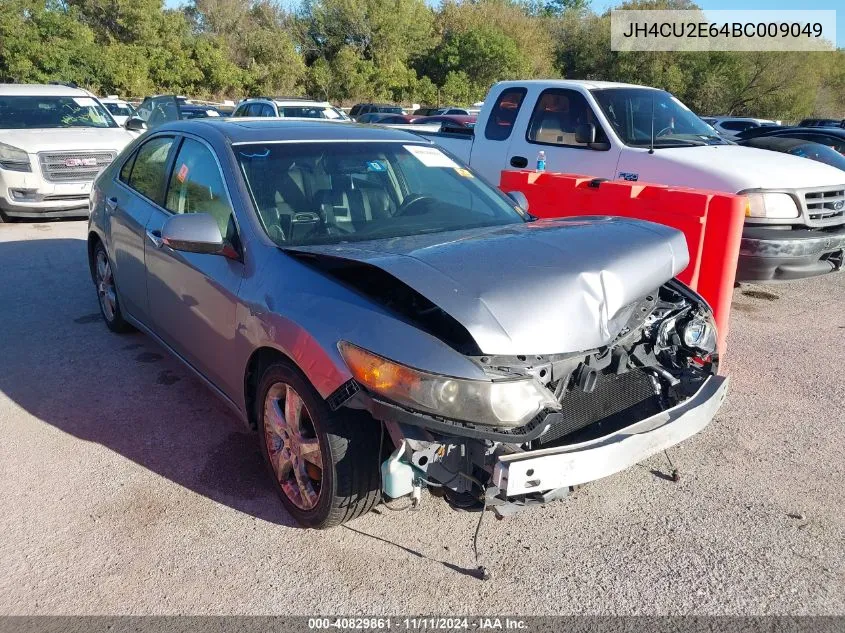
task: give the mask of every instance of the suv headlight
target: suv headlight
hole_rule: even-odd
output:
[[[338,347],[355,380],[371,391],[405,407],[451,419],[497,427],[514,428],[526,423],[545,408],[559,409],[560,405],[550,392],[534,378],[505,379],[488,381],[463,379],[427,373],[389,360],[342,340]]]
[[[747,199],[745,217],[779,219],[794,219],[799,217],[800,213],[798,206],[791,195],[784,193],[753,192],[755,193],[745,193]]]
[[[27,172],[31,171],[29,156],[25,151],[16,147],[2,143],[0,143],[0,168],[14,171]]]

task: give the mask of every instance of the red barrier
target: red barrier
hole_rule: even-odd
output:
[[[745,199],[740,196],[718,192],[636,182],[606,181],[583,176],[521,170],[501,172],[500,187],[504,192],[520,191],[527,196],[530,213],[542,218],[594,215],[622,216],[651,221],[681,230],[685,234],[691,262],[678,278],[699,292],[712,307],[718,328],[720,353],[724,352],[741,236],[745,213]]]

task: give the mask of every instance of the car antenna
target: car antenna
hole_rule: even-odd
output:
[[[654,154],[654,123],[655,119],[654,106],[654,96],[652,93],[651,104],[651,126],[650,141],[649,154]]]

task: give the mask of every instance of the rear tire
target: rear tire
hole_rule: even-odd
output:
[[[336,526],[369,512],[380,500],[380,455],[378,423],[363,412],[344,409],[332,411],[303,374],[293,365],[285,361],[277,361],[265,368],[259,381],[255,401],[260,446],[274,483],[275,488],[288,512],[303,526],[322,529]]]
[[[102,242],[97,241],[93,254],[93,276],[101,314],[108,328],[112,331],[118,333],[134,332],[134,328],[124,319],[118,297],[117,288],[111,263],[105,248]]]

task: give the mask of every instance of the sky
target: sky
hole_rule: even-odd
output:
[[[841,8],[837,13],[837,44],[840,48],[845,47],[845,9],[842,4],[842,0],[745,0],[739,3],[734,0],[698,0],[697,4],[703,9],[726,10],[831,10]],[[608,8],[620,4],[622,0],[591,0],[592,9],[599,13],[603,12]],[[169,7],[176,7],[184,4],[184,0],[165,0],[165,4]],[[299,3],[294,0],[282,0],[284,4],[294,5]],[[430,4],[436,4],[438,0],[426,0]]]

